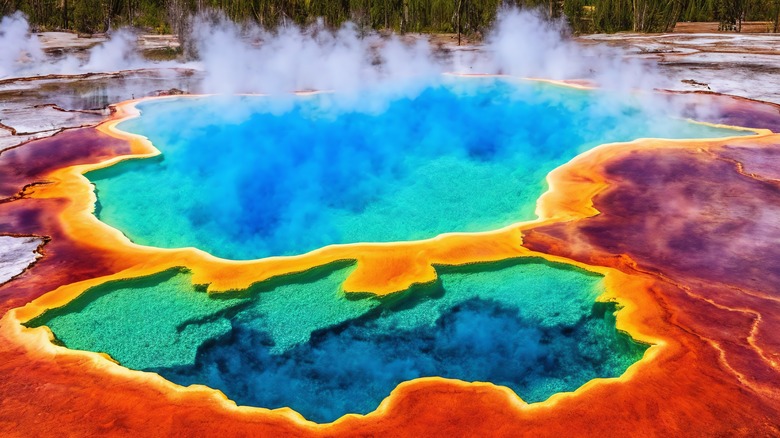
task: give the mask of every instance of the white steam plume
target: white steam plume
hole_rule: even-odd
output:
[[[564,19],[546,20],[538,11],[507,8],[499,13],[493,28],[486,38],[486,54],[489,58],[487,64],[476,62],[484,72],[501,73],[514,76],[562,80],[584,79],[592,81],[602,87],[624,91],[632,89],[651,89],[659,86],[662,80],[661,75],[656,74],[655,65],[645,61],[627,58],[622,51],[606,46],[584,45],[569,37],[570,32]]]
[[[500,13],[481,50],[467,52],[455,50],[448,56],[433,56],[431,45],[421,38],[414,42],[402,41],[398,36],[382,37],[376,34],[361,37],[356,28],[349,23],[335,32],[327,31],[320,22],[307,29],[290,26],[273,33],[253,25],[243,27],[224,19],[213,21],[196,18],[192,39],[206,73],[205,91],[219,93],[250,92],[287,92],[297,90],[349,90],[381,83],[386,86],[390,83],[428,82],[447,72],[478,74],[505,74],[515,76],[554,79],[588,79],[602,86],[622,89],[651,89],[660,85],[659,77],[649,63],[626,59],[620,51],[604,46],[584,46],[569,38],[565,20],[549,21],[536,11],[505,8]]]
[[[110,40],[93,48],[90,52],[88,61],[79,68],[83,71],[113,71],[137,68],[143,68],[148,65],[139,54],[137,48],[136,36],[127,29],[122,29],[113,33]]]
[[[348,91],[360,89],[380,83],[404,83],[413,80],[438,78],[445,70],[445,66],[434,61],[429,43],[420,40],[415,43],[402,43],[397,36],[382,38],[375,34],[362,37],[350,22],[334,32],[327,30],[321,22],[305,29],[294,26],[284,27],[273,33],[252,25],[243,29],[228,20],[219,20],[215,23],[196,18],[192,38],[206,76],[203,86],[207,92],[224,93],[258,92],[273,93],[306,90],[331,90]]]
[[[154,63],[144,60],[138,49],[136,37],[130,29],[121,29],[112,33],[109,40],[92,48],[84,59],[72,54],[59,59],[48,58],[42,48],[37,36],[31,33],[29,24],[22,12],[17,12],[0,20],[0,79],[12,77],[23,77],[52,74],[68,75],[73,74],[109,72],[124,70],[157,67],[173,67],[178,64],[172,62]]]
[[[351,23],[331,32],[320,22],[307,28],[288,26],[272,32],[253,24],[241,26],[223,18],[194,17],[189,42],[200,58],[194,63],[169,62],[159,63],[144,60],[138,50],[134,33],[124,30],[114,32],[109,41],[91,49],[84,60],[71,55],[59,60],[47,59],[23,15],[18,12],[0,21],[0,78],[46,74],[71,74],[145,68],[189,67],[203,71],[203,81],[197,91],[208,93],[283,93],[302,90],[323,90],[356,91],[377,85],[396,92],[413,93],[426,84],[439,81],[443,72],[495,74],[552,79],[587,79],[607,88],[630,89],[650,89],[659,85],[659,77],[648,64],[628,59],[618,50],[602,46],[585,46],[568,37],[565,21],[547,21],[534,11],[505,8],[500,13],[483,46],[471,51],[461,51],[454,47],[448,56],[433,52],[432,47],[424,38],[410,39],[393,35],[384,37],[377,34],[361,35]]]
[[[29,26],[25,17],[20,11],[5,17],[0,20],[0,78],[14,75],[41,64],[44,60],[45,56],[37,39],[30,37],[29,30]]]

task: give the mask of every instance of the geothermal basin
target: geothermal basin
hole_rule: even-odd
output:
[[[123,246],[150,251],[181,250],[202,255],[264,263],[312,258],[319,252],[336,249],[343,255],[304,268],[293,264],[267,280],[215,291],[195,280],[185,259],[172,268],[151,267],[146,275],[109,281],[80,291],[67,304],[47,310],[25,325],[50,328],[56,342],[68,348],[105,354],[125,368],[158,374],[179,385],[201,384],[219,390],[240,405],[274,409],[289,407],[315,423],[330,423],[347,414],[372,412],[400,383],[428,378],[486,382],[509,388],[527,403],[541,402],[558,393],[573,392],[592,379],[620,377],[652,345],[616,328],[615,314],[623,305],[617,300],[605,300],[604,273],[525,254],[477,259],[466,263],[434,263],[436,280],[411,283],[398,291],[369,287],[344,291],[364,246],[402,247],[417,240],[436,248],[441,235],[468,236],[496,233],[535,221],[538,198],[546,191],[549,172],[599,145],[649,138],[717,138],[746,136],[754,132],[688,121],[651,107],[641,94],[625,99],[583,88],[545,82],[493,77],[452,77],[412,95],[390,95],[376,89],[358,96],[335,93],[157,98],[124,105],[137,112],[111,123],[114,135],[143,143],[150,150],[80,169],[95,188],[94,217],[123,234]]]

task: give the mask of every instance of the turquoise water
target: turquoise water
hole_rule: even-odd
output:
[[[462,268],[438,268],[440,281],[384,298],[345,295],[339,286],[354,268],[348,264],[335,264],[253,287],[246,291],[211,296],[191,285],[191,276],[187,271],[172,270],[149,277],[100,285],[62,308],[49,311],[29,325],[49,325],[58,340],[69,348],[108,353],[123,365],[133,369],[153,371],[180,385],[203,384],[219,389],[238,404],[271,408],[290,407],[314,422],[329,422],[347,413],[369,413],[401,382],[433,375],[469,381],[485,381],[509,387],[528,402],[541,401],[558,392],[572,391],[594,378],[620,376],[648,348],[615,329],[614,303],[594,303],[603,290],[602,277],[579,269],[534,258],[525,258]]]
[[[643,110],[639,103],[618,103],[599,94],[540,83],[486,79],[453,79],[451,83],[427,88],[414,97],[387,97],[368,91],[357,102],[345,103],[339,95],[211,97],[141,102],[142,117],[121,123],[122,130],[147,136],[162,153],[162,157],[124,162],[86,175],[96,186],[99,205],[96,213],[101,220],[125,233],[134,243],[171,248],[194,246],[223,258],[244,259],[304,253],[329,244],[426,239],[447,232],[487,231],[534,218],[536,199],[546,190],[545,175],[581,152],[600,144],[646,137],[686,138],[732,136],[735,132],[704,127]]]

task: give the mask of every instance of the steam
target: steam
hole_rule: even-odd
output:
[[[308,28],[290,26],[273,33],[252,25],[243,27],[224,19],[210,21],[201,17],[195,20],[192,41],[200,56],[201,65],[206,74],[204,89],[214,93],[258,92],[270,93],[309,90],[355,90],[380,85],[384,88],[397,84],[396,89],[408,89],[413,84],[420,85],[440,81],[442,73],[494,74],[563,80],[586,79],[600,86],[623,91],[631,89],[651,89],[662,84],[650,63],[625,58],[621,51],[602,46],[585,47],[568,37],[568,29],[564,20],[546,20],[538,11],[503,8],[483,45],[477,50],[464,51],[454,46],[444,53],[434,53],[426,38],[402,38],[396,35],[385,37],[375,34],[362,36],[351,22],[334,32],[329,31],[319,22]]]
[[[0,78],[16,75],[20,72],[26,71],[26,67],[40,64],[45,57],[43,52],[37,39],[31,38],[29,34],[29,26],[27,21],[21,12],[17,12],[9,16],[5,17],[0,20]]]
[[[234,23],[223,19],[214,24],[198,18],[195,23],[192,37],[206,75],[203,89],[217,93],[262,92],[271,93],[307,90],[333,90],[346,91],[364,88],[379,83],[438,78],[445,70],[444,66],[434,62],[430,46],[426,41],[404,44],[395,35],[385,40],[374,34],[361,38],[351,22],[334,32],[327,30],[321,22],[305,29],[293,26],[280,29],[276,34],[257,27],[242,29]]]
[[[37,36],[31,33],[29,24],[22,12],[17,12],[0,20],[0,79],[12,77],[25,77],[52,74],[69,75],[88,73],[112,72],[131,69],[152,68],[165,68],[181,66],[172,62],[155,63],[144,60],[137,47],[137,38],[130,29],[121,29],[112,33],[109,40],[89,50],[85,58],[72,54],[56,60],[48,57],[42,48]]]
[[[89,59],[84,65],[80,66],[80,70],[89,72],[96,71],[113,71],[147,67],[147,64],[137,51],[135,34],[126,29],[122,29],[113,34],[108,42],[101,44],[90,51]]]
[[[507,8],[500,13],[492,30],[488,35],[486,53],[491,58],[487,64],[480,65],[483,73],[501,73],[514,76],[561,80],[584,79],[591,81],[600,87],[618,91],[638,90],[649,90],[662,85],[662,76],[656,73],[654,65],[644,61],[627,58],[622,51],[605,46],[585,46],[568,37],[569,30],[564,19],[554,20],[546,20],[537,11],[521,10]],[[475,59],[474,64],[479,65],[480,61]]]
[[[138,51],[135,35],[129,30],[114,32],[108,41],[92,49],[83,59],[72,55],[56,61],[47,58],[23,15],[19,12],[4,18],[0,24],[0,46],[7,49],[0,51],[0,77],[107,72],[129,69],[185,67],[202,71],[204,79],[198,91],[208,93],[286,93],[303,90],[357,91],[375,86],[408,93],[439,80],[444,72],[495,74],[554,79],[587,79],[606,86],[623,88],[649,88],[658,84],[650,65],[626,59],[621,52],[604,47],[584,47],[568,37],[565,22],[545,20],[535,11],[506,8],[501,11],[483,46],[478,50],[464,51],[452,46],[442,53],[435,53],[425,37],[362,35],[351,22],[334,31],[327,29],[321,21],[307,28],[287,26],[272,32],[253,24],[241,25],[213,15],[194,17],[188,43],[199,57],[197,62],[155,62],[144,60]]]

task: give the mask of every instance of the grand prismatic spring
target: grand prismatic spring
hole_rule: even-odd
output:
[[[259,436],[432,436],[703,435],[770,436],[780,434],[780,335],[771,328],[780,318],[778,259],[780,188],[776,163],[780,107],[716,94],[680,94],[638,90],[616,93],[568,83],[503,76],[445,76],[409,91],[373,86],[354,94],[337,91],[165,96],[125,101],[100,125],[64,131],[2,152],[0,233],[37,239],[37,262],[0,288],[3,317],[0,321],[0,435]]]

